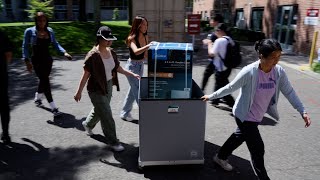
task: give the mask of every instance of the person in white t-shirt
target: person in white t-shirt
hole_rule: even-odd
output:
[[[212,75],[215,73],[215,68],[213,64],[213,59],[214,58],[210,57],[207,59],[209,60],[208,64],[205,69],[203,73],[203,76],[201,86],[201,90],[204,91],[210,77]],[[210,26],[214,28],[215,27],[220,23],[223,23],[224,19],[222,15],[220,14],[216,14],[210,21]],[[208,47],[208,44],[212,44],[218,37],[216,36],[214,32],[210,32],[207,37],[207,38],[202,40],[204,46],[207,47]]]
[[[213,57],[213,63],[215,67],[216,72],[215,75],[215,84],[214,91],[215,91],[228,84],[229,82],[228,78],[231,73],[232,68],[226,68],[222,60],[226,55],[227,44],[230,42],[230,43],[234,44],[234,42],[231,37],[227,36],[227,27],[224,23],[220,23],[216,26],[215,31],[215,33],[217,37],[218,37],[213,44],[208,44],[208,50],[209,56]],[[230,95],[228,95],[222,98],[226,104],[230,107],[233,107],[234,103],[234,98]],[[219,105],[220,99],[214,99],[211,103],[214,105]]]
[[[111,47],[113,41],[118,39],[112,35],[111,29],[107,26],[101,26],[96,33],[96,44],[87,54],[84,61],[83,72],[78,88],[74,96],[75,101],[79,102],[82,96],[82,92],[86,84],[89,96],[93,106],[85,121],[81,122],[88,136],[94,136],[92,130],[100,120],[102,130],[105,137],[104,140],[112,150],[119,152],[124,150],[124,148],[117,137],[115,122],[113,117],[111,101],[112,96],[113,86],[116,86],[118,91],[120,90],[117,72],[118,73],[133,77],[139,80],[140,76],[121,67],[117,54]]]

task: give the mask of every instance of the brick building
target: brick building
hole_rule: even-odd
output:
[[[230,24],[239,28],[247,29],[264,32],[267,38],[276,38],[281,44],[284,51],[308,55],[310,54],[314,32],[319,31],[320,29],[319,11],[320,7],[320,1],[310,0],[312,1],[298,0],[271,0],[267,1],[255,0],[194,0],[193,13],[200,14],[204,17],[205,16],[203,12],[209,10],[211,5],[212,11],[208,16],[210,17],[215,13],[221,13]],[[320,34],[317,39],[316,50],[320,47]],[[205,4],[205,8],[200,8],[199,4]]]
[[[201,14],[201,19],[204,20],[209,20],[209,19],[212,15],[213,8],[213,4],[214,0],[193,0],[193,13],[196,14]]]

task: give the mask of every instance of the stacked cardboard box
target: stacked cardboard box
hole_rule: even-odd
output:
[[[192,76],[192,63],[193,47],[191,43],[157,43],[149,48],[148,53],[148,74],[149,80],[148,84],[149,94],[149,98],[166,99],[187,98],[191,98]]]

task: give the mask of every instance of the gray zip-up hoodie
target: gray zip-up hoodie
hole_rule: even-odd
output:
[[[256,90],[258,74],[258,70],[260,62],[259,60],[244,67],[230,83],[213,93],[208,96],[210,100],[223,97],[235,91],[240,88],[240,91],[238,96],[233,107],[233,114],[243,122],[247,116],[253,102],[253,100]],[[295,109],[302,115],[306,112],[304,107],[289,81],[284,69],[279,65],[275,65],[275,76],[276,90],[274,95],[271,100],[267,110],[267,113],[272,117],[278,120],[279,118],[279,114],[277,109],[277,105],[279,97],[279,92],[281,91]]]

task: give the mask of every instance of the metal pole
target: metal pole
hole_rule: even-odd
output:
[[[314,53],[317,42],[318,31],[315,31],[313,37],[313,39],[310,53],[309,62],[309,66],[312,67],[314,55]]]
[[[192,38],[192,45],[194,48],[195,39],[195,35],[193,33]]]

